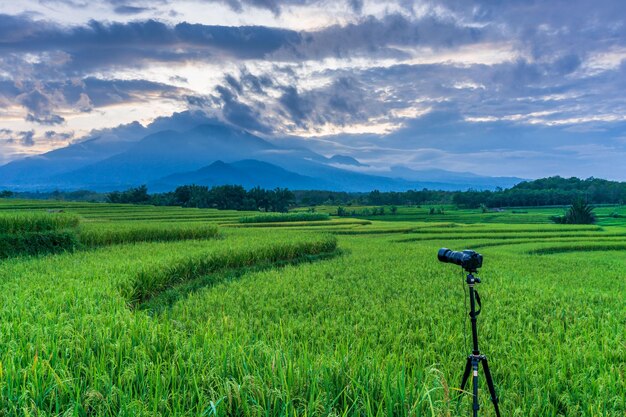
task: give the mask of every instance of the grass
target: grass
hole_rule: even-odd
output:
[[[49,253],[57,253],[75,250],[80,244],[76,235],[76,229],[79,224],[79,217],[75,215],[62,213],[30,212],[5,212],[0,214],[0,259],[21,256],[37,256]]]
[[[80,242],[84,245],[91,247],[103,246],[115,244],[124,244],[138,242],[174,241],[198,239],[209,239],[219,237],[219,232],[218,227],[214,224],[188,224],[176,225],[131,223],[130,225],[86,225],[82,227],[79,234]]]
[[[79,217],[74,215],[63,213],[27,212],[25,213],[11,212],[9,213],[0,213],[0,233],[13,234],[25,232],[37,232],[76,228],[79,223]]]
[[[241,213],[96,204],[68,205],[63,209],[82,217],[80,233],[88,232],[110,245],[91,245],[93,249],[31,258],[10,258],[0,263],[0,415],[154,416],[158,415],[301,416],[469,416],[470,396],[464,393],[459,408],[454,400],[469,347],[462,272],[435,259],[438,247],[479,248],[485,259],[479,289],[484,307],[478,321],[481,350],[488,355],[504,416],[622,416],[626,407],[626,280],[626,221],[620,217],[593,227],[572,227],[531,222],[560,209],[523,209],[529,213],[501,216],[502,223],[480,223],[481,214],[446,208],[446,218],[435,221],[413,208],[398,208],[404,220],[381,220],[335,219],[318,222],[278,222],[279,227],[220,227],[220,239],[183,238],[195,227],[238,224]],[[106,235],[118,230],[167,230],[172,240],[157,242],[120,241]],[[19,202],[15,209],[0,199],[0,213],[28,213],[31,202]],[[481,377],[481,415],[493,416]],[[33,210],[46,209],[45,202],[32,202]]]
[[[143,302],[167,288],[209,274],[228,269],[243,268],[265,263],[275,263],[295,260],[306,255],[314,255],[327,254],[336,250],[336,239],[331,236],[322,236],[316,239],[295,239],[283,237],[279,243],[268,244],[267,240],[250,241],[246,246],[227,246],[223,249],[212,253],[202,252],[193,255],[187,254],[176,259],[168,259],[166,265],[162,265],[157,268],[150,264],[137,272],[131,281],[125,284],[121,289],[122,294],[132,303]]]
[[[19,256],[36,256],[51,253],[59,253],[67,251],[73,251],[80,246],[76,234],[70,231],[45,231],[37,233],[33,232],[12,233],[14,234],[0,233],[0,259],[2,259]]]
[[[303,222],[316,221],[329,220],[331,216],[327,213],[312,213],[295,212],[291,213],[270,213],[251,216],[246,216],[239,218],[239,223],[259,223],[282,222]]]

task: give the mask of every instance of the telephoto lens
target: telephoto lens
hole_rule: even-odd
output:
[[[483,258],[481,254],[471,250],[457,251],[453,251],[447,248],[441,248],[438,252],[438,261],[446,263],[452,263],[461,266],[465,269],[473,272],[482,266]]]

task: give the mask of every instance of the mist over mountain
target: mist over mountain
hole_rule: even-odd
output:
[[[319,189],[338,191],[400,191],[425,188],[445,190],[486,189],[511,186],[522,180],[517,178],[494,178],[442,170],[415,171],[405,167],[395,166],[384,172],[367,172],[367,166],[351,156],[339,155],[327,157],[302,146],[293,146],[288,142],[277,144],[245,131],[185,112],[168,119],[162,118],[146,127],[136,124],[125,125],[98,134],[85,141],[38,156],[15,161],[0,167],[0,187],[23,190],[86,189],[98,191],[118,190],[147,183],[152,191],[167,191],[186,184],[208,185],[238,184],[248,188],[259,186],[264,188]]]
[[[465,188],[486,189],[492,189],[498,187],[505,188],[509,188],[521,182],[522,179],[515,177],[494,177],[482,176],[467,172],[456,172],[439,169],[419,170],[414,170],[404,166],[396,165],[391,167],[389,171],[380,173],[380,175],[396,178],[400,178],[412,181],[423,181],[453,183]]]

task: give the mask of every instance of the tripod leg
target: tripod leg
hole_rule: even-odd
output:
[[[478,396],[478,359],[472,359],[473,384],[472,389],[473,387],[473,417],[478,417],[478,411],[480,407],[479,405]]]
[[[482,361],[485,374],[486,381],[488,386],[491,397],[491,401],[492,401],[495,409],[496,417],[500,417],[500,413],[498,404],[498,400],[495,389],[491,373],[489,368],[487,359],[483,357]]]
[[[471,371],[472,366],[472,362],[471,357],[468,357],[467,360],[465,369],[463,375],[461,384],[460,389],[462,391],[464,390]]]

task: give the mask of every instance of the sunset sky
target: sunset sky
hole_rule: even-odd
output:
[[[623,1],[497,1],[493,0],[389,1],[226,0],[222,1],[124,0],[95,1],[81,0],[0,0],[0,164],[63,146],[89,136],[93,129],[102,130],[137,121],[146,126],[156,118],[191,109],[277,142],[299,143],[325,155],[351,155],[378,171],[397,164],[417,169],[436,168],[490,175],[532,178],[551,175],[626,179],[626,7]]]

